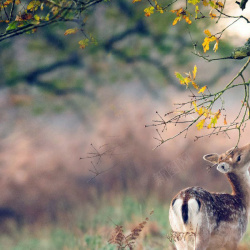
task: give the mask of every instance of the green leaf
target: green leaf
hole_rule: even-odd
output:
[[[95,37],[92,36],[92,34],[90,34],[90,40],[92,44],[97,45],[98,45],[98,42]]]
[[[216,9],[217,7],[215,1],[209,1],[209,3],[211,7]]]
[[[81,49],[85,49],[86,46],[88,46],[89,41],[90,40],[86,38],[86,39],[81,40],[77,43],[79,44]]]
[[[37,21],[41,20],[40,19],[40,17],[36,14],[35,16],[34,14],[34,19]]]
[[[175,72],[175,76],[179,79],[181,84],[185,84],[185,79],[179,72]]]
[[[6,31],[12,30],[17,28],[18,26],[18,22],[16,21],[14,21],[10,23],[6,29]]]
[[[216,125],[217,121],[217,117],[216,116],[212,118],[210,123],[212,123],[210,124],[214,126],[213,127]]]
[[[48,13],[44,19],[45,21],[49,21],[49,19],[50,13]]]

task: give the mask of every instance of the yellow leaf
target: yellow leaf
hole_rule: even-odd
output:
[[[162,15],[164,13],[163,8],[156,2],[158,1],[155,1],[156,11],[160,12]]]
[[[183,17],[188,24],[191,24],[192,22],[189,18],[188,16],[183,16]]]
[[[141,2],[141,0],[133,0],[132,3],[139,2]]]
[[[200,1],[201,0],[188,0],[188,3],[190,3],[194,5],[198,4]]]
[[[192,104],[193,105],[196,112],[198,112],[198,110],[196,102],[197,101],[193,101]]]
[[[211,19],[215,19],[217,17],[215,13],[214,15],[212,12],[212,9],[209,14],[209,17],[210,15]]]
[[[195,64],[193,72],[193,80],[195,80],[197,71],[197,66]]]
[[[37,15],[34,15],[34,19],[37,21],[41,20],[39,19],[41,18]]]
[[[207,29],[205,31],[204,29],[204,33],[209,37],[211,37],[212,36],[210,31]]]
[[[200,116],[204,114],[204,109],[203,108],[199,108],[199,110],[197,110],[197,112]]]
[[[54,6],[51,10],[53,14],[53,15],[57,15],[59,11],[59,8],[56,6]]]
[[[220,119],[219,118],[221,114],[221,110],[219,109],[215,114],[216,119]]]
[[[171,10],[172,13],[176,13],[177,16],[181,15],[179,14],[183,12],[183,8],[179,8],[181,9]]]
[[[154,13],[154,7],[152,6],[144,9],[145,15],[145,16],[149,17],[150,15]]]
[[[215,36],[211,34],[211,33],[207,28],[205,31],[204,29],[204,33],[209,37],[205,37],[204,40],[203,44],[202,42],[203,49],[205,53],[209,50],[209,43],[213,41],[218,40]],[[218,43],[216,43],[216,46],[214,48],[215,52],[218,48]]]
[[[211,112],[209,112],[211,111],[204,107],[200,107],[202,108],[198,108],[200,109],[196,111],[201,117],[202,114],[205,118],[209,118]]]
[[[187,13],[182,9],[184,8],[179,8],[181,9],[178,9],[176,14],[179,15]]]
[[[209,50],[209,43],[218,39],[214,36],[210,36],[212,37],[206,37],[204,38],[204,42],[202,44],[205,54],[206,52],[207,51]]]
[[[214,36],[213,36],[209,38],[210,40],[210,42],[215,41],[217,38]]]
[[[195,18],[199,17],[198,16],[199,9],[198,5],[196,5],[195,10],[196,15]]]
[[[199,91],[198,93],[204,93],[205,89],[206,91],[207,86],[203,86]]]
[[[199,86],[193,81],[192,80],[192,84],[195,89],[199,89]]]
[[[174,20],[172,25],[176,25],[178,21],[182,20],[181,19],[181,17],[176,17]]]
[[[224,125],[227,125],[227,121],[225,116],[224,119]]]
[[[64,35],[74,34],[78,32],[80,30],[77,28],[72,28],[74,29],[69,29],[65,31]]]
[[[13,0],[7,0],[3,3],[3,0],[2,2],[1,0],[2,3],[1,5],[0,3],[0,7],[2,4],[3,4],[3,8],[4,6],[5,8],[13,2]]]
[[[15,4],[17,5],[21,3],[21,1],[19,0],[15,0]]]
[[[209,118],[210,116],[211,110],[209,110],[205,108],[203,109],[204,113],[204,115],[203,113],[204,117]]]
[[[178,11],[176,10],[171,10],[170,12],[174,13]]]
[[[210,4],[205,0],[203,0],[203,4],[204,6],[208,6]]]
[[[210,40],[207,36],[206,38],[205,36],[204,41],[202,44],[204,52],[207,53],[205,52],[209,50],[209,44]]]
[[[216,4],[221,8],[225,7],[223,6],[225,5],[221,2],[217,2]]]
[[[191,80],[189,77],[185,77],[187,78],[184,78],[184,82],[186,85],[187,87],[188,85]]]
[[[198,130],[200,130],[204,127],[205,119],[204,119],[200,121],[196,126]]]
[[[37,7],[40,7],[41,3],[40,1],[36,1],[34,0],[30,2],[27,7],[27,10],[34,11],[35,11],[39,8]]]
[[[210,123],[207,127],[209,129],[212,127]]]

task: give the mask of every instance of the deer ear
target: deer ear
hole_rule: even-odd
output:
[[[215,153],[211,154],[208,154],[203,156],[203,158],[204,160],[209,162],[213,164],[214,164],[218,163],[219,155]]]

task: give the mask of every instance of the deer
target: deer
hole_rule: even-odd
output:
[[[215,153],[204,155],[203,159],[216,167],[218,171],[224,174],[227,178],[231,186],[232,190],[232,194],[224,193],[219,193],[209,192],[201,187],[189,187],[180,191],[172,200],[170,204],[169,215],[169,219],[172,230],[175,235],[182,234],[183,237],[179,237],[179,239],[175,240],[175,245],[178,250],[194,249],[199,250],[214,249],[222,249],[231,250],[236,249],[239,243],[246,231],[250,213],[250,177],[249,173],[250,161],[250,144],[240,148],[236,147],[227,151],[220,155]]]

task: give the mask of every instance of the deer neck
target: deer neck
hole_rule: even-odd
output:
[[[227,176],[231,185],[232,189],[233,190],[232,195],[239,197],[247,208],[249,211],[250,207],[250,177],[248,169],[246,172],[242,173],[228,173]]]

